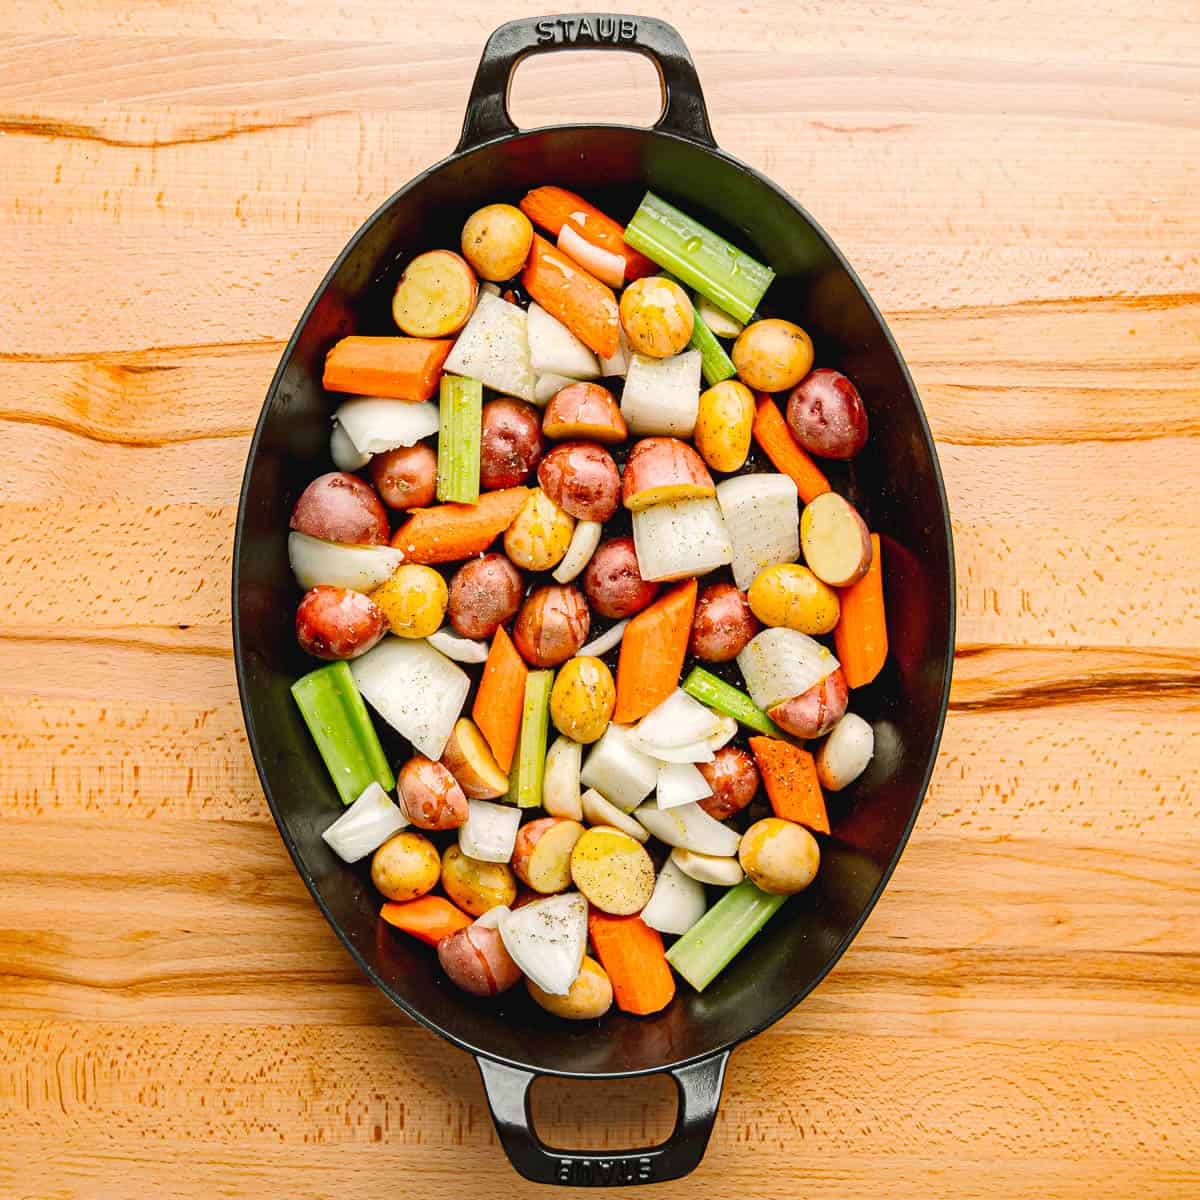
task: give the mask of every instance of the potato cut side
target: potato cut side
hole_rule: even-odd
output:
[[[818,496],[805,507],[800,520],[800,539],[805,561],[814,574],[825,583],[834,587],[847,587],[862,578],[870,566],[872,549],[868,528],[856,509],[836,493],[830,492]]]
[[[655,874],[652,861],[641,843],[618,829],[598,825],[587,831],[575,844],[571,857],[570,875],[579,890],[595,907],[613,915],[629,915],[639,912],[649,900],[654,890]]]
[[[397,326],[405,333],[417,337],[440,337],[455,333],[463,327],[475,309],[479,285],[474,273],[464,259],[451,251],[435,250],[418,256],[407,266],[395,291],[392,309]]]
[[[441,761],[456,779],[468,797],[476,799],[491,799],[504,795],[508,788],[508,777],[499,765],[477,726],[468,718],[460,718],[455,724]]]

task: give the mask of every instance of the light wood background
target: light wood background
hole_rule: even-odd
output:
[[[1194,0],[961,0],[713,3],[660,2],[694,50],[720,143],[791,189],[843,246],[890,320],[925,400],[951,493],[959,570],[959,660],[943,752],[917,831],[886,895],[841,965],[802,1008],[733,1056],[722,1114],[700,1173],[655,1195],[776,1198],[1179,1197],[1200,1193],[1200,882],[1200,16]],[[362,981],[295,876],[261,796],[240,725],[228,628],[232,526],[247,440],[281,347],[330,260],[378,201],[454,145],[475,60],[491,27],[534,6],[310,0],[7,0],[0,8],[0,878],[0,1196],[33,1198],[534,1197],[499,1152],[471,1061],[404,1019]],[[656,84],[640,59],[557,59],[521,68],[515,99],[524,122],[653,116]],[[542,1086],[537,1107],[547,1136],[567,1146],[631,1145],[669,1128],[669,1085]]]

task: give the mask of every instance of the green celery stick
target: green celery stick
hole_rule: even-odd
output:
[[[786,900],[787,896],[764,893],[748,877],[724,894],[720,900],[667,951],[666,958],[675,970],[698,991],[702,991],[746,945]]]
[[[395,779],[365,705],[346,662],[339,661],[310,672],[292,684],[291,691],[344,804],[352,804],[371,782],[378,782],[387,792],[395,788]]]
[[[551,670],[529,671],[526,681],[518,746],[505,799],[521,808],[541,807],[543,783],[549,721],[549,706],[554,674]]]
[[[736,368],[724,348],[703,320],[698,309],[694,308],[694,326],[689,346],[699,350],[702,356],[702,372],[707,385],[712,386],[737,374]]]
[[[475,504],[479,498],[482,386],[478,380],[446,374],[440,381],[440,426],[437,461],[437,500]]]
[[[651,192],[647,192],[625,231],[625,242],[680,278],[723,310],[743,322],[749,322],[776,273],[772,270]]]
[[[768,736],[787,740],[783,732],[776,726],[762,709],[758,708],[746,694],[700,667],[695,666],[682,684],[682,689],[703,703],[723,714],[734,718],[741,723]]]

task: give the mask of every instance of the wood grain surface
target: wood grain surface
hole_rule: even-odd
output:
[[[1200,213],[1200,24],[1194,0],[756,2],[737,6],[665,0],[655,10],[679,27],[695,55],[720,143],[789,188],[837,239],[885,312],[923,394],[948,484],[958,556],[960,650],[943,752],[914,837],[883,900],[835,972],[799,1010],[735,1054],[710,1151],[697,1176],[654,1195],[775,1198],[1172,1197],[1200,1195]],[[399,184],[452,149],[480,45],[496,23],[538,6],[310,0],[6,0],[0,9],[0,544],[0,1154],[0,1196],[38,1200],[537,1197],[502,1157],[470,1059],[408,1022],[361,979],[297,879],[264,805],[241,729],[228,632],[231,536],[247,440],[281,347],[330,261],[364,217]],[[523,123],[653,117],[657,83],[640,59],[592,55],[523,65],[513,99]],[[622,1147],[663,1136],[673,1117],[669,1086],[539,1084],[535,1109],[546,1136],[558,1145]]]

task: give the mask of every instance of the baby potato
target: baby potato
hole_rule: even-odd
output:
[[[410,447],[400,447],[373,455],[368,468],[370,476],[384,503],[392,509],[405,510],[427,506],[433,503],[436,495],[436,452],[428,445],[420,442]]]
[[[800,538],[805,560],[814,575],[823,582],[834,587],[847,587],[862,578],[870,567],[873,550],[868,528],[857,510],[837,493],[827,492],[814,498],[802,511],[800,523]]]
[[[844,673],[840,667],[802,693],[770,708],[768,714],[772,721],[787,733],[806,740],[823,736],[839,722],[845,713],[848,702],[848,688]]]
[[[597,826],[590,829],[575,843],[570,862],[571,879],[589,902],[601,910],[614,915],[629,915],[639,912],[650,900],[655,884],[655,873],[653,863],[645,847],[630,835],[612,827]]]
[[[392,837],[375,851],[371,863],[371,878],[375,887],[388,899],[401,902],[415,899],[429,892],[438,882],[441,866],[437,851],[431,842],[421,834],[411,831],[403,831]]]
[[[467,220],[462,230],[461,249],[467,261],[479,276],[488,281],[499,282],[511,279],[523,268],[532,245],[533,230],[529,219],[516,207],[505,204],[490,204],[476,211]]]
[[[504,548],[510,560],[518,566],[531,571],[548,571],[560,562],[569,547],[575,524],[574,518],[560,508],[539,488],[532,488],[516,517],[504,534]]]
[[[526,986],[530,996],[541,1008],[557,1017],[570,1020],[592,1020],[603,1016],[612,1005],[613,995],[611,983],[607,974],[598,962],[589,956],[585,956],[579,973],[566,995],[557,995],[545,992],[530,979],[526,978]]]
[[[392,576],[371,593],[370,597],[383,612],[391,632],[397,636],[413,639],[427,637],[440,627],[447,608],[448,592],[445,582],[439,572],[428,566],[410,563],[399,566]]]
[[[382,637],[387,627],[383,613],[367,595],[349,589],[327,585],[319,585],[307,591],[296,612],[296,638],[302,649],[315,657],[328,660],[353,659],[371,649]]]
[[[546,437],[554,439],[582,439],[609,444],[619,444],[627,439],[627,428],[616,401],[608,389],[593,382],[575,382],[561,388],[549,402],[543,414],[542,430]]]
[[[868,437],[867,415],[859,393],[853,382],[836,370],[821,368],[811,372],[792,390],[787,403],[787,424],[800,445],[813,454],[834,459],[850,459],[863,449]]]
[[[606,541],[597,548],[584,571],[583,586],[592,609],[601,616],[616,620],[628,618],[645,608],[654,600],[659,590],[658,583],[644,580],[641,576],[633,538],[628,535]]]
[[[731,583],[721,582],[705,586],[698,594],[688,648],[691,655],[705,662],[717,663],[733,661],[759,631],[760,627],[747,602],[746,596]]]
[[[468,263],[460,256],[448,250],[435,250],[418,255],[405,268],[393,297],[392,310],[394,320],[403,333],[413,337],[437,338],[456,333],[464,326],[474,310],[478,292],[478,282]]]
[[[413,824],[425,830],[449,830],[460,826],[467,820],[468,806],[465,794],[455,778],[444,765],[419,754],[409,759],[400,770],[398,778],[398,791],[402,807]]]
[[[597,741],[607,728],[615,706],[615,685],[610,669],[602,660],[588,656],[570,658],[562,667],[553,684],[550,701],[550,714],[556,728],[573,741],[587,744]]]
[[[760,779],[758,769],[750,753],[740,747],[726,746],[716,751],[713,763],[697,763],[698,770],[712,789],[713,794],[698,801],[700,808],[716,820],[726,820],[750,804],[758,791]]]
[[[546,817],[522,825],[517,835],[512,858],[513,869],[518,879],[536,892],[543,894],[551,894],[565,891],[571,884],[570,863],[574,846],[585,832],[582,824],[568,818]]]
[[[819,846],[812,834],[802,826],[782,818],[770,817],[753,823],[742,837],[738,855],[742,867],[757,887],[770,894],[789,895],[806,889],[816,876],[820,860]]]
[[[686,292],[672,280],[659,276],[648,276],[634,281],[623,292],[620,302],[620,320],[633,350],[654,358],[667,358],[682,352],[687,346],[692,335],[694,323],[694,308]]]
[[[778,319],[768,319],[755,322],[747,326],[734,343],[731,356],[740,378],[747,386],[758,391],[777,392],[795,387],[811,369],[814,355],[811,339],[803,329],[789,321]]]
[[[612,456],[603,447],[589,442],[576,441],[561,444],[547,454],[538,467],[538,482],[548,497],[568,514],[580,520],[603,522],[612,517],[620,503],[621,477]]]
[[[586,601],[578,589],[567,585],[548,585],[537,589],[527,598],[518,614],[512,633],[514,645],[528,664],[539,669],[558,666],[572,657],[586,641],[590,626],[590,616]]]
[[[481,421],[480,486],[485,491],[507,488],[523,484],[543,452],[540,411],[531,404],[512,398],[498,398],[483,404]]]
[[[763,625],[788,628],[810,635],[820,635],[832,632],[840,618],[840,604],[837,592],[823,582],[807,567],[793,563],[771,565],[759,572],[750,587],[747,597],[751,610]]]
[[[520,573],[503,554],[490,553],[466,562],[452,576],[448,591],[447,616],[450,624],[461,636],[477,640],[486,640],[518,611],[523,596],[524,586]]]
[[[511,906],[517,896],[516,880],[508,863],[485,862],[466,856],[456,843],[446,848],[442,858],[441,883],[449,899],[460,908],[473,916],[477,917],[498,906]]]
[[[504,945],[498,929],[472,924],[437,942],[437,952],[440,964],[447,975],[458,987],[471,994],[486,997],[496,995],[514,986],[522,978],[522,973]]]
[[[711,469],[725,473],[735,472],[743,466],[749,453],[755,411],[755,401],[750,389],[737,380],[728,379],[718,383],[701,394],[693,440],[696,448]]]
[[[291,514],[290,528],[318,539],[343,544],[366,545],[387,545],[390,534],[389,525],[385,508],[371,486],[355,475],[342,472],[331,472],[314,479],[302,492]]]

